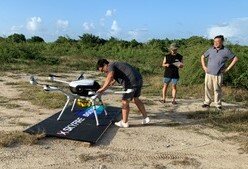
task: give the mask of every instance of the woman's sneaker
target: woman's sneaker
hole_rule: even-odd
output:
[[[142,120],[142,124],[149,124],[150,123],[150,119],[151,118],[147,117]]]
[[[115,125],[121,128],[128,128],[129,126],[128,122],[126,123],[125,124],[122,120],[118,122],[115,122]]]

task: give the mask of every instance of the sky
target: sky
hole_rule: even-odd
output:
[[[207,0],[203,1],[199,0],[0,0],[0,36],[6,37],[14,33],[19,33],[23,34],[28,38],[35,36],[41,36],[45,41],[50,42],[55,40],[60,36],[67,36],[71,38],[76,39],[85,33],[90,33],[105,39],[112,37],[125,40],[130,40],[135,39],[141,42],[146,42],[152,39],[166,39],[164,38],[175,39],[188,38],[192,36],[201,36],[207,38],[212,38],[217,35],[221,34],[225,36],[229,41],[243,45],[248,45],[248,1],[244,0]]]

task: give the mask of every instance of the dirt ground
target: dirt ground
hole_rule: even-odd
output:
[[[201,106],[202,100],[193,99],[187,100],[181,99],[176,106],[170,104],[170,102],[163,104],[158,101],[159,97],[140,97],[145,101],[147,110],[151,119],[151,124],[146,126],[141,125],[141,117],[134,105],[132,104],[129,122],[131,127],[124,129],[111,126],[98,143],[90,147],[85,147],[82,142],[54,138],[44,138],[34,145],[18,145],[0,148],[0,168],[30,168],[41,169],[58,168],[63,169],[72,168],[123,169],[139,169],[148,168],[161,169],[165,168],[169,169],[178,168],[209,168],[221,169],[248,168],[248,155],[240,150],[240,144],[234,140],[226,139],[237,135],[237,133],[223,132],[209,127],[186,117],[187,113],[202,110]],[[10,103],[16,104],[21,106],[9,108],[5,106],[0,106],[0,131],[22,131],[31,126],[52,115],[61,109],[45,109],[41,107],[33,105],[28,101],[19,99],[21,91],[18,88],[8,84],[27,81],[29,76],[25,74],[16,74],[8,73],[0,78],[0,96],[5,97],[10,99]],[[120,106],[120,102],[121,96],[115,95],[106,95],[102,98],[107,104]],[[232,104],[224,103],[224,107],[228,107],[228,109],[236,109],[238,105]]]

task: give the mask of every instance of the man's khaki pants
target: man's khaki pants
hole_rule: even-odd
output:
[[[221,106],[221,102],[222,92],[221,88],[223,80],[223,74],[218,75],[214,75],[206,74],[205,77],[205,99],[204,104],[210,105],[212,101],[212,95],[210,94],[214,93],[214,102],[216,107],[220,107]]]

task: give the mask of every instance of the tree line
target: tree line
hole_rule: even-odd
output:
[[[18,68],[22,69],[23,66],[27,68],[32,65],[36,65],[56,68],[61,67],[73,70],[95,70],[95,63],[98,58],[106,58],[110,60],[116,60],[129,62],[137,68],[142,74],[147,75],[163,76],[163,69],[161,66],[164,56],[168,51],[168,47],[172,42],[176,42],[179,46],[179,53],[184,56],[185,67],[181,71],[181,83],[185,85],[196,84],[203,83],[204,77],[204,72],[201,68],[200,60],[200,56],[212,45],[213,41],[196,35],[186,39],[152,39],[147,42],[143,43],[136,41],[135,39],[128,41],[112,37],[108,39],[104,39],[94,35],[85,33],[77,39],[73,39],[67,36],[60,36],[53,42],[45,42],[43,38],[38,36],[34,36],[28,39],[22,34],[13,34],[7,37],[0,37],[0,53],[1,71],[5,71],[13,68],[13,65],[23,65]],[[227,41],[226,45],[239,59],[239,61],[232,71],[225,75],[225,84],[248,89],[248,71],[247,67],[248,61],[248,46],[242,46],[237,44],[233,44]]]

